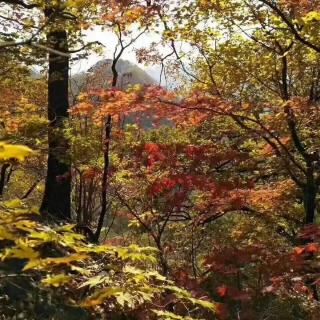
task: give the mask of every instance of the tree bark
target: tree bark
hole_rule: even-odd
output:
[[[305,224],[313,224],[315,219],[316,203],[317,188],[316,187],[313,183],[307,183],[307,184],[303,190],[303,201],[305,213]]]
[[[10,164],[6,163],[4,163],[1,168],[0,173],[0,197],[4,196],[3,195],[4,190],[6,183],[6,172],[7,170],[10,166]]]
[[[111,115],[108,115],[105,126],[104,149],[104,165],[102,181],[102,186],[101,195],[102,201],[101,206],[101,210],[95,235],[95,241],[98,242],[101,233],[105,218],[106,215],[108,210],[108,201],[107,197],[108,191],[108,184],[109,162],[109,157],[110,143],[112,124],[112,119]]]
[[[68,97],[68,88],[69,60],[68,56],[50,52],[49,55],[48,95],[48,118],[49,122],[48,141],[48,153],[47,174],[44,195],[40,211],[44,214],[49,214],[57,219],[67,220],[71,218],[71,166],[68,157],[70,146],[62,131],[65,122],[68,118],[68,110],[69,106]],[[68,45],[67,32],[64,30],[55,30],[48,33],[48,40],[52,49],[61,52],[68,52]],[[47,18],[51,13],[46,13]]]

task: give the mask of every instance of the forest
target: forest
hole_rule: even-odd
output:
[[[320,0],[0,0],[0,320],[7,320],[158,320],[320,320],[320,120]]]

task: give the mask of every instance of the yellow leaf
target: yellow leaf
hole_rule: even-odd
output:
[[[12,199],[14,200],[10,200],[8,201],[2,202],[3,205],[8,208],[11,209],[17,208],[22,206],[23,202],[19,199]]]
[[[51,231],[35,232],[30,233],[30,238],[33,239],[38,239],[42,241],[40,242],[52,242],[57,240],[58,239],[58,235],[54,232],[50,230]]]
[[[62,273],[62,274],[53,275],[53,276],[50,275],[46,277],[46,278],[41,281],[45,286],[49,286],[58,287],[70,281],[71,277],[67,275]]]
[[[98,305],[104,302],[105,299],[111,297],[116,297],[118,294],[123,292],[121,288],[115,287],[108,287],[110,288],[105,288],[95,292],[93,295],[88,298],[82,303],[80,305],[83,307],[90,307]]]
[[[0,160],[4,160],[4,161],[12,159],[16,159],[22,161],[28,156],[30,156],[33,152],[31,149],[25,146],[21,145],[15,145],[7,144],[3,142],[0,142]]]
[[[214,311],[215,311],[216,307],[215,309],[215,304],[209,301],[205,300],[197,299],[193,298],[189,298],[190,301],[196,305],[198,305],[209,310]]]
[[[69,231],[73,231],[73,230],[76,226],[76,224],[67,224],[65,225],[64,225],[55,229],[58,232]]]
[[[193,320],[193,318],[189,317],[183,317],[175,314],[168,311],[157,310],[153,309],[152,312],[153,312],[160,318],[158,319],[173,320]]]
[[[2,258],[2,260],[9,258],[29,259],[32,260],[38,258],[39,254],[39,253],[35,251],[29,246],[21,241],[19,241],[16,247],[6,249]]]
[[[135,300],[133,295],[132,295],[127,292],[125,292],[118,294],[116,297],[117,303],[123,307],[124,307],[127,303],[128,307],[133,307],[134,305]]]
[[[92,287],[102,283],[108,282],[111,279],[107,276],[97,276],[93,277],[87,281],[81,284],[79,287],[80,288],[87,286]]]
[[[77,241],[86,239],[84,238],[86,237],[82,235],[77,233],[67,233],[69,234],[64,234],[62,238],[61,236],[60,243],[63,245],[68,246],[72,246],[77,243]]]
[[[82,275],[89,276],[90,276],[91,273],[87,269],[72,265],[71,268],[72,271],[75,271]]]
[[[32,260],[27,263],[23,270],[35,269],[39,270],[45,268],[50,265],[54,265],[69,264],[72,262],[78,261],[82,261],[88,258],[88,256],[83,254],[75,254],[67,256],[55,258],[37,259]]]
[[[20,230],[29,232],[33,230],[36,226],[37,225],[36,222],[29,220],[21,220],[14,223],[13,224],[13,225],[15,228]]]
[[[306,22],[315,21],[319,21],[320,19],[320,12],[318,11],[309,11],[305,17],[303,17],[303,20]]]
[[[8,231],[8,229],[4,227],[0,227],[0,240],[14,240],[16,239],[16,235]]]
[[[42,262],[44,260],[38,259],[31,259],[33,260],[29,260],[29,262],[24,266],[23,271],[24,271],[32,269],[41,269],[42,265],[43,267]]]
[[[68,264],[75,261],[79,261],[80,262],[88,258],[88,256],[83,254],[73,254],[68,256],[55,258],[48,258],[44,260],[48,263],[46,264],[54,264],[58,265],[63,264]]]

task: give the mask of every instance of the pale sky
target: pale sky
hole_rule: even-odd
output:
[[[88,70],[94,64],[103,59],[112,59],[115,48],[117,44],[117,38],[115,34],[109,31],[103,31],[98,27],[94,28],[96,29],[86,32],[86,42],[100,41],[104,45],[103,52],[101,55],[95,53],[91,53],[87,59],[82,59],[76,63],[72,67],[72,73],[76,73]],[[144,64],[138,63],[134,50],[137,49],[147,47],[154,41],[158,41],[160,39],[158,35],[154,34],[146,33],[136,40],[134,44],[127,48],[122,55],[121,59],[129,61],[137,65],[144,70],[153,77],[157,81],[159,80],[160,70],[160,66],[145,66]]]

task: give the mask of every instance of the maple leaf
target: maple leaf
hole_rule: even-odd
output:
[[[308,244],[305,248],[305,252],[310,253],[314,253],[318,251],[319,249],[319,244],[315,243],[312,243]]]
[[[151,154],[154,153],[156,153],[160,151],[160,147],[157,144],[153,143],[146,143],[144,147],[145,151],[146,151]]]
[[[305,252],[305,248],[303,247],[298,247],[294,248],[294,253],[298,255],[300,255]]]
[[[5,259],[11,258],[28,259],[32,260],[37,258],[39,257],[39,253],[29,246],[21,241],[20,240],[17,247],[15,247],[6,249],[4,254],[2,257],[3,261]]]
[[[16,159],[22,161],[28,156],[30,156],[33,152],[31,149],[25,146],[21,145],[15,145],[7,144],[3,142],[0,142],[0,160],[5,160]]]
[[[228,291],[228,287],[225,285],[221,285],[223,286],[219,286],[216,290],[219,296],[224,297],[225,297]]]
[[[226,305],[222,303],[216,303],[216,313],[219,317],[219,319],[224,320],[229,319],[229,315],[230,315],[227,305]]]
[[[49,275],[44,279],[40,282],[46,286],[60,287],[60,286],[65,284],[69,282],[71,279],[71,277],[65,274],[61,273],[62,274],[53,275]]]

